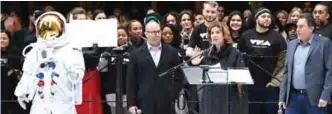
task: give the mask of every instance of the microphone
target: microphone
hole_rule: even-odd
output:
[[[215,44],[213,44],[208,48],[208,52],[209,51],[207,56],[210,57],[211,57],[211,53],[212,51],[215,46]]]
[[[101,54],[101,58],[104,58],[108,60],[112,57],[112,54],[110,52],[106,51]]]
[[[214,44],[213,44],[209,47],[209,51],[208,55],[210,55],[214,46]]]

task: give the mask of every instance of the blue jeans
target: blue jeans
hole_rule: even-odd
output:
[[[301,93],[291,92],[290,96],[289,103],[286,108],[285,112],[287,113],[285,114],[324,114],[324,108],[320,108],[318,107],[318,103],[313,106],[311,105],[308,97],[306,93]]]

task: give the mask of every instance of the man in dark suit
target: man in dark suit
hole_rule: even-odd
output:
[[[127,101],[130,113],[136,114],[136,110],[141,110],[143,114],[174,114],[174,105],[172,105],[172,101],[174,101],[176,97],[176,93],[180,91],[184,77],[183,76],[180,69],[175,71],[174,73],[170,73],[161,77],[160,74],[173,67],[177,65],[181,62],[176,49],[172,48],[172,47],[165,44],[161,44],[161,31],[159,21],[151,20],[146,24],[145,34],[147,37],[147,43],[143,45],[132,53],[129,59],[130,62],[128,66],[127,81]]]
[[[298,38],[289,42],[286,58],[286,62],[284,70],[284,74],[281,85],[280,90],[279,103],[279,107],[286,109],[286,114],[324,114],[324,110],[327,104],[330,99],[332,88],[332,42],[328,38],[313,34],[315,27],[315,21],[311,14],[302,14],[297,23],[297,30]]]

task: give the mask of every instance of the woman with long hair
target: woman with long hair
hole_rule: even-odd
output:
[[[184,55],[184,51],[180,46],[181,41],[180,36],[180,35],[177,29],[174,25],[167,24],[163,26],[161,30],[162,30],[162,42],[165,44],[167,44],[177,49],[178,49],[179,53],[182,55]]]
[[[164,15],[163,19],[162,20],[162,25],[170,24],[178,27],[180,23],[179,20],[179,14],[176,12],[172,12],[174,11],[170,12]]]
[[[239,40],[242,33],[243,31],[244,33],[245,27],[245,20],[242,16],[242,15],[240,11],[234,11],[229,14],[229,20],[227,21],[227,25],[230,31],[231,37],[234,42],[235,45],[234,45],[236,48],[236,45]]]
[[[193,14],[190,10],[184,10],[180,12],[180,23],[182,27],[182,29],[180,33],[181,39],[181,46],[183,49],[187,49],[186,48],[189,44],[189,39],[193,31],[194,26],[194,22],[195,20]]]
[[[22,60],[21,51],[13,42],[13,37],[12,37],[10,32],[5,30],[1,30],[0,40],[1,44],[1,60],[0,58],[1,66],[1,101],[10,100],[17,100],[17,98],[14,94],[15,87],[20,80],[22,76]],[[30,109],[25,110],[21,108],[19,104],[16,102],[2,102],[1,105],[1,114],[9,114],[10,112],[13,114],[28,114]]]
[[[300,16],[303,12],[301,8],[295,7],[290,11],[287,21],[287,23],[294,23],[295,21],[295,24],[298,20]]]
[[[287,21],[288,15],[287,11],[283,10],[281,10],[277,12],[276,15],[277,18],[280,22],[283,27],[287,24]]]
[[[287,39],[287,35],[284,29],[285,28],[282,24],[279,19],[275,17],[271,17],[272,19],[271,27],[270,28],[277,32],[278,32],[282,35],[285,40]]]
[[[20,79],[22,75],[22,73],[21,68],[22,70],[21,55],[20,50],[12,43],[11,34],[9,31],[1,30],[0,40],[1,44],[1,73],[1,101],[15,100],[17,99],[14,95],[14,90],[16,85]],[[18,103],[6,102],[2,102],[1,105],[1,113],[4,114],[9,114],[10,112],[14,114],[19,114],[17,113],[23,114],[27,114],[28,112],[20,107]]]

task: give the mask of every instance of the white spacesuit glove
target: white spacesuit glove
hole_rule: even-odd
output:
[[[29,101],[27,97],[26,98],[24,94],[23,96],[18,97],[18,99],[17,99],[20,106],[25,110],[26,110],[26,103],[30,102]]]
[[[22,77],[20,81],[17,85],[14,92],[14,95],[17,96],[18,100],[18,102],[23,109],[26,109],[26,102],[27,104],[31,99],[32,101],[33,95],[34,97],[34,92],[35,88],[31,88],[33,84],[34,80],[32,80],[30,76],[31,74],[27,72],[25,72]],[[30,98],[31,96],[31,98],[29,101],[29,98],[27,96],[28,94]]]

